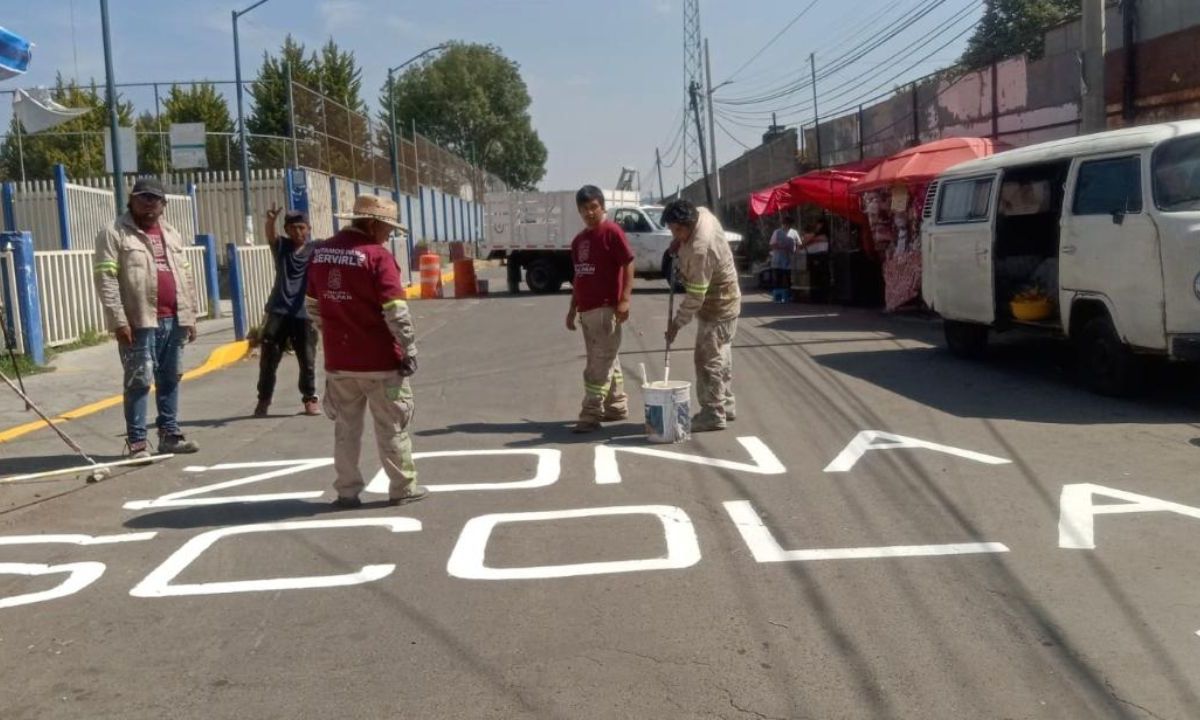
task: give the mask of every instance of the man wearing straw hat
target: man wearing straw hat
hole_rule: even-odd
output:
[[[735,263],[721,224],[709,210],[697,207],[687,200],[678,199],[664,207],[662,220],[669,228],[678,247],[678,276],[687,292],[674,317],[670,319],[666,336],[668,344],[673,342],[680,328],[696,317],[698,324],[694,355],[698,399],[702,409],[692,420],[691,431],[696,432],[724,430],[727,422],[735,419],[735,401],[732,389],[732,344],[741,307],[741,296]]]
[[[385,246],[393,231],[408,232],[398,220],[397,204],[388,198],[360,194],[355,200],[353,213],[338,216],[352,221],[350,225],[314,248],[309,264],[305,303],[310,317],[322,333],[326,374],[325,412],[335,423],[335,509],[359,508],[364,481],[358,466],[366,408],[370,407],[381,464],[389,480],[389,505],[399,505],[423,499],[428,491],[418,486],[409,429],[414,410],[414,398],[408,379],[417,370],[417,352],[413,327],[397,262]]]

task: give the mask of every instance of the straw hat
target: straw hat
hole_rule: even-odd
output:
[[[399,221],[398,207],[396,203],[389,198],[372,195],[360,195],[355,198],[354,206],[352,212],[347,214],[335,214],[340,219],[348,220],[363,219],[371,219],[380,221],[393,227],[402,232],[407,234],[408,230],[404,224]]]

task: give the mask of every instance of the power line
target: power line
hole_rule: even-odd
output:
[[[731,82],[745,69],[756,60],[765,52],[797,22],[802,18],[816,5],[819,0],[812,0],[809,4],[795,16],[778,32],[752,56],[746,61],[725,80],[726,83]]]

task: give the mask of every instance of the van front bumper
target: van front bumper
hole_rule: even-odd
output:
[[[1192,362],[1200,362],[1200,334],[1176,334],[1171,336],[1170,347],[1170,351],[1171,359],[1179,361]]]

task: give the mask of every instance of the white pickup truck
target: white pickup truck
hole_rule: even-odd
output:
[[[485,237],[481,255],[489,259],[505,259],[508,270],[508,291],[518,293],[522,269],[526,285],[535,293],[555,293],[574,276],[569,252],[572,240],[584,227],[576,208],[574,191],[489,193],[485,198]],[[659,223],[663,207],[641,204],[637,192],[605,191],[609,217],[623,228],[635,255],[635,272],[638,277],[655,279],[667,277],[670,267],[669,248],[672,240],[669,230]],[[734,247],[743,240],[740,234],[726,231],[726,238]]]

